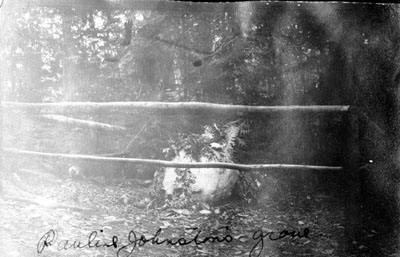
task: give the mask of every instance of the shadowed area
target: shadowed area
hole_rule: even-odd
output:
[[[24,0],[4,4],[0,9],[1,137],[0,250],[10,256],[34,256],[38,245],[42,256],[189,256],[395,256],[398,252],[400,198],[398,97],[399,71],[399,4],[383,4],[272,2],[198,3],[158,1],[127,1],[89,0],[85,1]],[[90,245],[94,235],[103,242],[102,248]]]

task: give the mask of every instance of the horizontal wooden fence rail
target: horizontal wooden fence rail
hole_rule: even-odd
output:
[[[48,153],[15,149],[7,148],[3,148],[3,152],[6,153],[39,157],[66,159],[94,161],[113,162],[120,162],[131,163],[141,165],[145,165],[180,168],[219,168],[243,170],[277,169],[304,170],[321,170],[339,171],[343,169],[343,167],[337,166],[325,166],[305,165],[283,164],[241,164],[229,163],[211,162],[203,163],[195,162],[197,163],[187,162],[176,162],[160,160],[148,159],[110,157],[76,154],[68,154]]]
[[[21,110],[33,112],[48,113],[55,113],[77,111],[89,112],[90,111],[120,111],[128,113],[143,109],[149,110],[182,113],[196,111],[202,112],[206,111],[227,112],[254,113],[310,113],[332,113],[345,112],[349,111],[350,106],[329,105],[299,106],[257,106],[239,105],[219,104],[200,102],[69,102],[47,103],[33,103],[11,102],[3,102],[2,107],[6,110]]]

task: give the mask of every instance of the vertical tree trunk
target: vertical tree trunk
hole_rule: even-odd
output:
[[[66,91],[64,97],[65,100],[70,101],[72,100],[75,94],[75,87],[73,81],[73,77],[76,75],[74,71],[74,64],[72,60],[73,52],[73,47],[74,49],[72,34],[71,30],[71,26],[73,15],[71,11],[65,10],[64,12],[62,24],[63,42],[64,55],[63,57],[62,64],[63,74],[62,81],[63,87]]]
[[[345,149],[343,157],[344,167],[344,177],[346,181],[346,188],[348,191],[348,197],[345,202],[345,213],[347,221],[346,231],[350,240],[350,244],[354,240],[359,228],[360,221],[360,212],[359,208],[360,200],[360,184],[358,171],[360,166],[359,131],[358,115],[354,109],[350,109],[346,116],[345,123]]]

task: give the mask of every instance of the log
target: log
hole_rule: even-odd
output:
[[[51,115],[42,115],[43,118],[54,121],[67,124],[80,126],[92,128],[96,129],[100,129],[110,131],[126,131],[125,127],[118,126],[105,123],[98,122],[86,120],[78,119],[60,115],[53,115],[49,114]]]
[[[220,168],[240,170],[255,170],[268,169],[275,170],[280,169],[303,170],[320,170],[339,171],[344,168],[337,166],[325,166],[307,165],[285,164],[237,164],[233,163],[211,162],[204,163],[194,162],[177,162],[160,160],[150,159],[129,158],[107,157],[95,156],[91,155],[73,154],[48,153],[7,148],[3,148],[4,153],[8,153],[38,157],[55,158],[93,161],[108,162],[122,162],[143,165],[182,168]]]
[[[175,114],[179,113],[196,112],[203,112],[207,113],[212,112],[233,112],[246,114],[249,113],[268,113],[272,114],[277,113],[338,113],[347,112],[350,107],[348,106],[326,106],[322,105],[306,106],[256,106],[238,105],[220,104],[200,102],[69,102],[47,103],[33,103],[11,102],[3,102],[2,105],[5,110],[13,110],[30,111],[44,113],[54,113],[79,111],[84,112],[88,112],[93,111],[100,112],[117,111],[127,113],[133,113],[144,110],[171,112]]]

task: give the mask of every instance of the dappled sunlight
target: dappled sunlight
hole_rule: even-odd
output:
[[[400,75],[400,8],[393,4],[274,2],[200,3],[157,1],[134,1],[88,0],[82,1],[23,0],[7,2],[0,7],[1,140],[0,219],[0,251],[9,256],[245,256],[394,256],[398,251],[400,200],[398,98]]]

